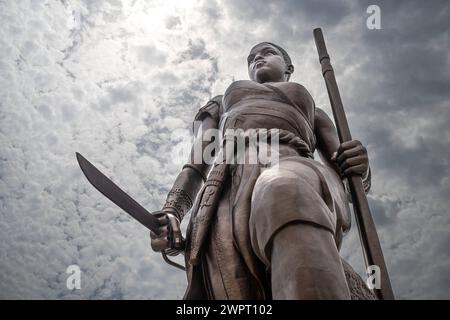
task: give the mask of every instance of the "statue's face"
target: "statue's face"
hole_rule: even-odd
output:
[[[263,43],[254,47],[251,51],[247,59],[248,63],[248,72],[250,79],[259,83],[270,82],[277,82],[286,81],[286,75],[287,67],[282,54],[277,48],[265,43]]]

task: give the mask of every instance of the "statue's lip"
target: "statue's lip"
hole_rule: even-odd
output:
[[[260,60],[256,62],[255,61],[254,68],[255,69],[264,64],[265,64],[265,61],[264,60]]]

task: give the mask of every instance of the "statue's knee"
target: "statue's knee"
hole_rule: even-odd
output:
[[[276,197],[287,193],[288,190],[292,190],[292,188],[296,187],[296,180],[293,175],[288,172],[284,170],[278,169],[268,169],[262,173],[256,182],[253,193],[252,197],[252,201],[255,205],[260,206],[265,206],[267,202],[271,202],[275,200],[281,200],[276,198]]]
[[[316,202],[319,194],[315,188],[304,179],[286,170],[278,170],[274,173],[269,170],[263,173],[258,179],[255,185],[252,196],[252,212],[258,212],[266,214],[270,212],[280,215],[287,211],[297,212],[302,207],[306,206],[311,201]]]
[[[301,176],[295,174],[290,170],[276,168],[276,170],[268,169],[261,174],[256,183],[252,197],[249,225],[253,244],[257,245],[260,251],[265,251],[267,245],[270,241],[272,237],[278,230],[291,223],[305,223],[325,229],[333,234],[336,227],[336,220],[335,216],[331,214],[329,209],[315,186]]]

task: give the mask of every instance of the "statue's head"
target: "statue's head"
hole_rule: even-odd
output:
[[[250,79],[259,83],[270,82],[276,82],[289,81],[289,79],[294,70],[294,67],[289,56],[285,50],[277,45],[269,42],[262,42],[252,48],[247,59],[248,63],[248,72]]]

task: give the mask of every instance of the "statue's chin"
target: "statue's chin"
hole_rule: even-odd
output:
[[[266,67],[266,66],[262,66],[256,70],[255,75],[255,81],[259,83],[271,82],[275,82],[279,81],[278,79],[280,78],[278,73],[275,72],[271,69]]]

